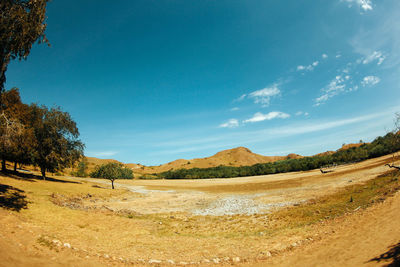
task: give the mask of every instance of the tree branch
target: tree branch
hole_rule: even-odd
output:
[[[394,168],[400,170],[400,166],[397,166],[393,164],[389,165],[391,164],[385,164],[385,166],[388,166],[390,168]]]

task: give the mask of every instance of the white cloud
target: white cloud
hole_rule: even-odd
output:
[[[299,111],[294,114],[297,116],[301,116],[302,115],[307,116],[310,114],[307,112]]]
[[[263,107],[265,107],[269,106],[270,100],[271,97],[276,96],[280,94],[280,91],[277,84],[276,83],[271,86],[260,90],[255,91],[249,94],[248,97],[253,99],[255,104],[262,104]]]
[[[372,3],[372,1],[370,0],[343,0],[345,1],[349,3],[350,3],[350,7],[351,7],[353,3],[357,5],[362,9],[365,11],[372,10],[373,10]]]
[[[229,110],[231,111],[238,111],[240,109],[238,107],[234,107]]]
[[[220,125],[219,126],[219,127],[224,128],[235,128],[239,126],[239,121],[236,119],[231,119],[227,121],[228,122],[223,123]]]
[[[383,56],[382,52],[378,51],[375,51],[372,53],[363,60],[363,64],[368,64],[376,60],[378,61],[377,65],[381,65],[385,59],[387,57]]]
[[[246,98],[247,94],[244,94],[242,95],[238,98],[234,100],[234,102],[238,102],[242,101]]]
[[[366,86],[372,86],[378,84],[380,82],[380,78],[376,76],[367,76],[365,77],[364,77],[361,83],[361,85],[365,87]]]
[[[88,152],[88,156],[89,155],[96,157],[106,157],[113,156],[119,153],[115,151],[104,151],[102,152]]]
[[[340,119],[330,118],[325,118],[321,120],[295,121],[288,125],[258,130],[241,132],[233,131],[212,137],[200,138],[194,138],[185,132],[181,132],[181,138],[174,138],[173,141],[157,145],[160,147],[168,147],[167,149],[155,152],[154,155],[163,154],[173,154],[195,151],[201,151],[207,149],[219,149],[229,147],[241,146],[251,144],[266,144],[270,145],[273,140],[317,132],[322,132],[319,136],[326,138],[323,131],[335,132],[335,140],[337,140],[337,136],[345,130],[358,131],[367,132],[371,125],[375,128],[379,128],[384,135],[384,124],[392,125],[392,118],[394,113],[398,110],[398,106],[390,107],[383,112],[368,114],[356,117],[344,117]],[[355,134],[355,138],[359,138],[360,134]],[[345,127],[341,131],[340,127]],[[342,137],[338,139],[344,140]],[[334,131],[331,129],[338,129]],[[315,146],[315,140],[313,140]],[[152,145],[154,145],[152,140]]]
[[[260,112],[257,112],[252,118],[242,121],[245,123],[252,122],[258,122],[267,120],[271,120],[277,118],[285,119],[290,117],[290,115],[286,113],[274,111],[275,112],[269,112],[268,114],[264,114]]]
[[[306,66],[302,65],[297,66],[297,71],[304,71],[302,70],[310,71],[315,70],[313,69],[319,65],[319,61],[315,61],[311,64]]]
[[[322,58],[325,59],[329,58],[328,57],[328,55],[324,53],[323,55],[322,53]]]
[[[322,89],[323,95],[315,99],[315,106],[319,106],[325,102],[329,99],[341,93],[346,91],[346,88],[345,79],[340,75],[334,78],[326,87]]]
[[[365,59],[376,51],[385,51],[383,53],[386,57],[384,60],[384,69],[397,68],[400,64],[400,33],[399,13],[400,11],[400,1],[392,1],[391,5],[382,5],[381,13],[385,15],[374,17],[374,23],[364,27],[360,27],[359,32],[351,39],[350,44],[353,46],[354,52],[364,56]]]

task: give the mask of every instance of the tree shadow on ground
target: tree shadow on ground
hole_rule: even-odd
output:
[[[381,262],[389,262],[385,265],[382,266],[392,267],[399,266],[400,266],[400,242],[395,245],[391,246],[390,249],[386,252],[377,257],[370,260],[369,262],[374,262],[372,261]]]
[[[22,180],[31,182],[35,182],[38,180],[43,180],[42,176],[37,175],[30,173],[25,173],[10,171],[5,171],[7,172],[2,171],[1,173],[6,177],[18,180]],[[48,177],[46,177],[46,181],[57,182],[62,183],[66,183],[81,184],[80,182],[70,181],[59,179]]]
[[[14,187],[7,185],[0,184],[0,207],[3,208],[10,210],[17,211],[19,212],[22,209],[26,209],[27,207],[28,201],[26,200],[26,196],[24,195],[24,191]]]

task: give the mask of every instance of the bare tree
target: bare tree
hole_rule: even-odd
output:
[[[400,144],[400,113],[396,113],[395,116],[394,124],[395,126],[392,132],[393,136],[393,145],[394,147],[398,147]],[[392,163],[390,164],[385,164],[385,166],[387,166],[390,168],[394,168],[400,170],[400,166],[399,165],[395,165],[396,158],[397,158],[396,154],[398,154],[398,151],[394,153],[392,159]]]
[[[0,147],[2,151],[6,151],[9,152],[13,150],[18,137],[22,135],[24,130],[24,126],[17,120],[13,118],[9,118],[3,111],[0,115]],[[5,155],[2,155],[2,170],[5,171],[6,169],[6,162]]]

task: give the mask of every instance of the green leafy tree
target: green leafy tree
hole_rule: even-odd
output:
[[[43,179],[46,179],[46,171],[55,172],[60,171],[66,167],[72,167],[74,163],[80,159],[83,155],[84,144],[78,139],[79,135],[79,132],[75,122],[71,118],[69,113],[61,111],[60,108],[53,108],[49,109],[44,106],[30,105],[30,126],[34,132],[34,136],[33,163],[40,167]]]
[[[0,3],[0,93],[3,92],[6,79],[5,72],[6,74],[7,67],[11,59],[26,59],[30,52],[32,45],[37,41],[40,43],[49,43],[44,33],[46,28],[45,20],[46,6],[48,0],[1,0]]]
[[[98,166],[96,166],[96,169],[89,175],[93,178],[103,178],[108,179],[111,181],[112,185],[112,189],[114,189],[114,181],[117,179],[132,179],[133,177],[133,171],[130,169],[123,166],[122,164],[118,163],[109,163]]]
[[[72,175],[75,175],[79,177],[85,177],[87,176],[88,162],[86,157],[83,157],[81,161],[78,163],[76,172]]]

